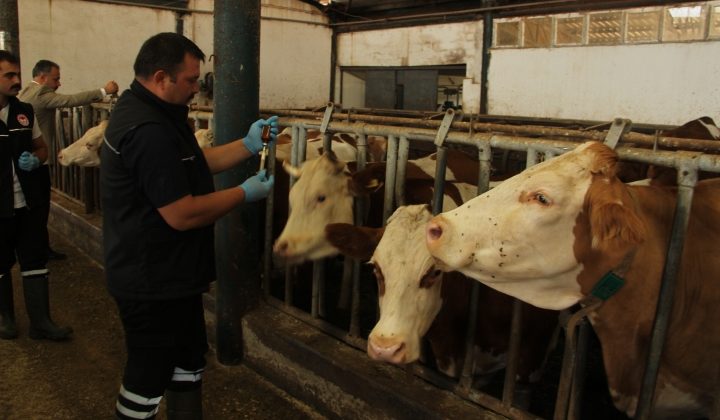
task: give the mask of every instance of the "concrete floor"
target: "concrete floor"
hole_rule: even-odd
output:
[[[66,261],[52,261],[49,265],[50,271],[51,312],[57,324],[72,326],[75,331],[73,340],[61,343],[30,340],[27,334],[28,322],[25,313],[17,266],[13,272],[15,289],[16,315],[21,336],[14,340],[0,340],[0,420],[27,419],[111,419],[125,357],[123,335],[115,305],[106,290],[102,267],[56,232],[51,232],[51,242],[54,248],[69,255]],[[293,398],[244,365],[226,366],[218,364],[213,352],[207,355],[208,365],[204,379],[204,417],[210,420],[283,418],[288,419],[319,419],[324,418],[304,403]],[[159,419],[166,418],[161,408]]]

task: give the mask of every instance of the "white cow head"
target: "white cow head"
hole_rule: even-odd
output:
[[[630,206],[623,204],[632,200],[617,191],[626,191],[615,175],[617,156],[612,150],[597,142],[588,142],[565,154],[535,166],[507,180],[495,188],[455,209],[438,215],[427,225],[426,242],[431,253],[448,270],[457,270],[498,290],[541,308],[564,309],[576,303],[582,296],[579,276],[590,259],[611,256],[617,260],[632,246],[642,241],[644,226]]]
[[[308,260],[314,260],[338,254],[338,250],[326,240],[324,230],[328,223],[353,223],[353,194],[358,193],[353,190],[352,178],[346,168],[345,163],[338,160],[334,153],[326,153],[316,159],[307,161],[298,169],[285,164],[284,167],[290,174],[299,178],[290,191],[289,196],[290,213],[285,227],[274,245],[275,256],[286,263],[293,264]]]
[[[58,154],[58,160],[60,164],[64,166],[75,165],[87,167],[95,167],[100,165],[99,149],[102,144],[104,133],[109,120],[104,120],[97,125],[87,130],[84,135],[67,147],[61,150]]]
[[[442,272],[434,266],[434,261],[424,244],[425,226],[432,216],[427,205],[413,205],[398,208],[389,219],[385,229],[374,229],[343,224],[329,225],[326,230],[328,239],[345,253],[356,258],[370,259],[378,284],[380,318],[368,338],[367,354],[373,359],[394,363],[410,363],[419,359],[422,340],[442,306],[441,289]]]

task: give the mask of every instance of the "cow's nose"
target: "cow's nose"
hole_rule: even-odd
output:
[[[368,342],[368,354],[372,359],[396,364],[405,363],[406,346],[404,342],[399,342],[387,345],[377,343],[371,338]]]
[[[427,242],[431,242],[439,240],[443,234],[443,229],[439,222],[429,222],[426,228],[426,232]]]
[[[289,242],[287,241],[279,241],[274,245],[274,249],[273,250],[275,254],[281,256],[285,256],[287,253],[289,246]]]

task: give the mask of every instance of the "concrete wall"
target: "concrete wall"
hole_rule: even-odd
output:
[[[479,112],[479,88],[473,90],[472,85],[480,82],[482,39],[482,21],[451,24],[445,24],[350,33],[338,35],[337,66],[421,66],[466,64],[466,78],[464,83],[469,86],[463,93],[463,108],[465,112]]]
[[[610,46],[572,47],[545,49],[518,49],[494,50],[491,57],[489,80],[489,112],[493,114],[597,120],[610,120],[615,117],[625,117],[637,122],[678,125],[706,114],[720,121],[720,41]]]
[[[629,118],[636,122],[664,124],[680,124],[705,114],[720,121],[720,84],[717,79],[720,69],[720,40],[712,41],[634,45],[565,47],[546,49],[492,49],[489,69],[488,109],[490,114],[574,119],[609,120],[615,117]],[[463,83],[463,108],[466,113],[479,111],[482,37],[482,21],[344,34],[338,38],[338,66],[405,66],[467,64],[466,77]]]
[[[173,12],[134,6],[122,6],[75,0],[22,0],[18,5],[23,84],[30,82],[32,66],[40,59],[49,59],[61,65],[62,86],[59,91],[69,93],[103,86],[107,80],[115,79],[122,89],[127,88],[133,77],[132,64],[143,41],[157,32],[175,32],[176,18]],[[294,0],[262,0],[260,107],[298,107],[325,103],[329,97],[330,61],[330,30],[323,15],[310,5]],[[213,51],[213,0],[194,0],[188,7],[196,11],[183,17],[185,35],[194,40],[209,58]],[[208,61],[200,70],[204,73],[212,70],[212,62]]]

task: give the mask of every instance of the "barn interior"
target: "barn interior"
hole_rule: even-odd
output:
[[[461,151],[479,166],[473,184],[483,193],[499,175],[512,174],[554,157],[584,141],[614,142],[624,163],[693,168],[687,177],[673,175],[680,183],[703,171],[720,172],[715,141],[671,131],[702,116],[719,118],[720,98],[715,81],[720,61],[720,1],[560,0],[263,0],[257,4],[257,25],[231,2],[203,0],[68,0],[62,9],[51,0],[33,0],[31,5],[19,1],[19,50],[25,64],[46,56],[61,58],[67,92],[114,78],[126,89],[135,47],[148,32],[171,31],[183,33],[199,44],[209,57],[202,67],[201,90],[191,105],[190,122],[194,129],[214,129],[216,139],[227,138],[256,116],[279,115],[293,145],[289,159],[298,167],[304,159],[302,148],[313,131],[326,150],[333,135],[350,134],[357,149],[372,136],[382,137],[388,144],[381,159],[389,163],[383,179],[387,193],[378,210],[386,220],[403,201],[406,162],[435,152],[434,180],[443,180],[448,152]],[[222,261],[216,287],[204,298],[211,342],[220,362],[231,365],[240,361],[329,418],[629,418],[614,406],[607,385],[599,343],[587,323],[578,328],[580,350],[564,348],[564,332],[558,329],[559,343],[548,355],[545,375],[531,392],[513,380],[517,366],[509,357],[505,367],[489,378],[473,376],[473,359],[467,358],[458,378],[441,373],[426,340],[421,361],[401,367],[370,361],[366,354],[368,336],[378,319],[378,288],[371,265],[339,255],[310,264],[288,268],[274,259],[272,246],[284,226],[269,216],[288,211],[285,195],[219,224],[220,228],[239,232],[216,244]],[[56,167],[51,226],[102,265],[101,217],[98,168]],[[113,100],[87,107],[58,110],[59,150],[79,140],[90,127],[112,115]],[[256,63],[258,78],[242,82],[257,87],[257,101],[238,98],[229,68],[246,63]],[[88,30],[107,43],[99,47],[68,28],[78,24],[72,15],[87,22]],[[259,45],[233,53],[234,37],[245,41],[247,28],[257,28]],[[253,245],[252,260],[238,259],[235,250]],[[562,371],[569,357],[581,365],[572,374]],[[373,163],[367,154],[358,153],[357,168]],[[116,23],[102,24],[93,18],[113,13]],[[221,186],[237,183],[236,175],[215,180]],[[269,170],[281,172],[282,162],[270,159]],[[58,52],[64,44],[77,45],[76,52]],[[29,65],[23,64],[23,81],[29,80]],[[242,221],[249,214],[257,219],[248,226]],[[653,396],[644,396],[646,414]],[[90,58],[103,54],[105,64]],[[236,267],[252,265],[248,273]],[[38,10],[36,23],[29,17]]]

